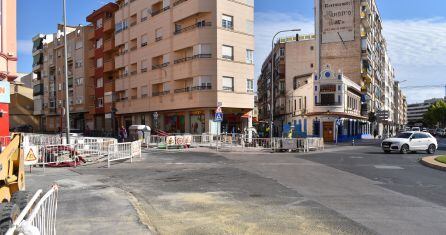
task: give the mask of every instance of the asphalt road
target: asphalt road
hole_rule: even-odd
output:
[[[446,173],[423,166],[416,161],[424,154],[383,154],[378,147],[371,146],[355,147],[328,147],[325,152],[308,154],[294,153],[281,153],[277,154],[261,153],[170,152],[144,153],[142,159],[135,159],[134,163],[120,162],[113,164],[111,169],[106,169],[103,164],[80,167],[73,169],[48,169],[45,173],[38,169],[28,176],[28,184],[34,189],[56,182],[61,184],[58,231],[67,234],[146,234],[150,233],[169,234],[443,234],[446,230],[446,180]]]

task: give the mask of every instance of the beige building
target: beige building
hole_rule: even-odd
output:
[[[34,88],[34,113],[40,116],[40,129],[43,131],[54,132],[65,128],[65,123],[63,119],[65,111],[65,81],[64,48],[63,26],[59,24],[57,32],[51,35],[38,35],[33,38],[34,45],[33,52],[34,63],[33,64],[33,72],[35,73]],[[87,71],[91,66],[85,58],[89,50],[87,36],[88,32],[92,30],[91,26],[80,26],[67,26],[68,54],[67,53],[68,62],[68,78],[70,111],[70,124],[72,129],[83,129],[85,125],[85,119],[86,115],[89,111],[92,101],[87,94],[87,84],[85,80]]]
[[[324,70],[320,79],[315,72],[316,54],[315,49],[316,41],[314,35],[300,36],[298,41],[296,37],[280,38],[274,49],[275,66],[274,113],[274,136],[288,136],[289,130],[293,131],[293,136],[322,136],[327,142],[338,141],[346,141],[370,133],[370,125],[361,114],[361,87],[356,83],[341,73],[334,72],[328,69]],[[271,54],[264,63],[261,76],[258,82],[259,92],[259,112],[264,120],[269,120],[264,123],[268,126],[270,118],[270,101],[271,58]]]
[[[254,48],[254,34],[253,30],[254,8],[252,0],[178,0],[174,1],[164,0],[118,0],[119,9],[115,14],[115,45],[118,51],[115,61],[115,70],[117,77],[115,89],[117,116],[121,125],[128,126],[132,124],[146,124],[158,129],[170,132],[180,132],[199,133],[208,132],[217,133],[220,125],[214,121],[214,111],[220,105],[225,116],[221,125],[221,131],[241,130],[251,125],[254,105],[254,92],[253,88],[254,72],[253,54]]]

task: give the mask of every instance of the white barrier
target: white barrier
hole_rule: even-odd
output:
[[[110,168],[110,164],[112,161],[116,161],[121,160],[130,159],[130,162],[133,162],[133,158],[139,156],[140,158],[142,157],[141,150],[141,142],[139,141],[133,141],[135,142],[123,143],[119,143],[110,145],[109,148],[108,154],[107,163],[108,168]]]
[[[6,235],[21,234],[28,234],[32,231],[38,231],[42,235],[56,235],[56,223],[58,191],[58,185],[53,185],[51,189],[41,197],[39,201],[36,203],[40,196],[43,190],[38,190],[35,194],[30,201],[19,215],[14,222],[12,226],[6,233]]]

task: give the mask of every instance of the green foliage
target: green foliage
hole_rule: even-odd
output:
[[[423,120],[424,118],[424,123],[430,126],[436,126],[434,125],[440,124],[440,126],[445,127],[446,125],[446,102],[441,100],[442,101],[438,101],[432,105],[424,115]]]
[[[440,156],[435,159],[435,160],[442,163],[446,164],[446,156]]]

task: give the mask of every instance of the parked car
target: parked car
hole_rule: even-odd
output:
[[[410,132],[404,132],[400,133],[394,137],[386,139],[382,142],[381,147],[385,153],[389,153],[393,151],[398,151],[403,154],[407,153],[411,151],[425,151],[429,154],[433,154],[437,150],[438,146],[437,140],[431,134],[423,132],[416,132],[412,131]]]
[[[438,129],[437,130],[437,136],[442,137],[446,137],[446,129],[442,129],[440,128]]]
[[[413,127],[412,126],[411,131],[418,132],[422,131],[421,130],[421,128],[419,127]]]

